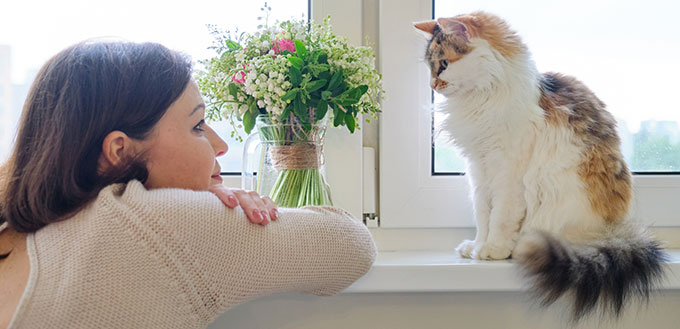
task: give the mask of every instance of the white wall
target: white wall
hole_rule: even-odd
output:
[[[526,329],[531,328],[560,329],[569,328],[556,310],[559,306],[547,311],[532,309],[521,293],[447,293],[343,294],[333,297],[324,297],[300,295],[289,295],[271,296],[239,305],[218,318],[209,328],[254,329],[318,329],[370,328],[409,329],[444,328],[485,328]],[[620,321],[600,324],[596,320],[585,323],[575,328],[664,329],[680,329],[680,291],[666,291],[651,299],[647,309],[641,306],[629,308]]]

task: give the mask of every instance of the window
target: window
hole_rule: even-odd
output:
[[[414,31],[411,22],[431,19],[435,16],[452,16],[481,9],[496,13],[505,18],[529,46],[540,71],[556,71],[575,76],[586,83],[605,102],[621,123],[624,152],[633,170],[655,175],[636,175],[635,183],[636,198],[633,203],[633,216],[656,226],[678,226],[680,207],[673,200],[680,193],[680,177],[673,175],[657,175],[661,172],[676,172],[680,161],[678,131],[680,116],[672,99],[674,84],[671,79],[679,74],[680,39],[674,33],[680,26],[670,18],[676,5],[663,1],[636,1],[593,3],[589,2],[526,2],[480,1],[446,1],[416,0],[412,1],[381,2],[380,23],[380,58],[387,96],[381,121],[380,178],[381,226],[398,228],[419,227],[473,227],[469,193],[465,176],[451,174],[464,170],[464,162],[449,148],[436,141],[434,155],[432,147],[432,122],[439,119],[431,115],[432,93],[429,87],[429,71],[423,60],[426,40]]]
[[[82,0],[64,0],[60,1],[13,1],[3,4],[3,13],[7,13],[0,22],[0,83],[0,162],[5,161],[9,155],[16,128],[16,123],[30,84],[40,66],[53,55],[68,45],[97,36],[117,36],[132,41],[154,41],[189,54],[195,61],[211,57],[215,53],[207,48],[212,42],[212,37],[205,25],[209,23],[227,29],[253,30],[259,23],[256,19],[264,2],[200,0],[177,5],[161,1],[141,1],[125,0],[95,4]],[[329,129],[325,149],[326,168],[334,205],[346,209],[359,219],[362,214],[362,139],[361,130],[352,135],[337,129]],[[359,45],[364,39],[362,28],[362,0],[268,0],[267,4],[273,9],[270,20],[296,18],[304,14],[319,22],[330,15],[335,32],[346,37],[353,43]],[[226,155],[219,158],[222,169],[234,174],[240,173],[241,145],[235,140],[228,138],[230,129],[227,123],[211,123],[231,147]],[[232,187],[240,187],[240,177],[236,175],[225,177],[225,184]]]
[[[161,43],[173,49],[185,52],[193,58],[196,70],[201,68],[197,61],[214,56],[214,51],[206,48],[212,44],[212,38],[205,24],[213,24],[226,29],[238,27],[240,31],[253,31],[260,22],[255,18],[262,15],[260,9],[265,2],[196,0],[189,4],[173,5],[160,1],[141,1],[126,0],[96,4],[80,0],[42,1],[37,4],[33,1],[13,1],[3,4],[3,12],[7,13],[0,22],[0,30],[8,32],[0,34],[0,161],[6,160],[9,155],[20,113],[31,83],[39,68],[54,54],[71,44],[94,37],[117,37],[136,42],[152,41]],[[216,122],[211,124],[227,142],[230,148],[228,153],[219,159],[223,171],[237,173],[241,171],[242,144],[230,137],[230,126],[225,122]],[[268,5],[273,8],[270,22],[292,18],[308,17],[310,1],[306,0],[268,0]]]
[[[617,3],[585,1],[551,2],[536,0],[523,1],[521,6],[505,1],[434,1],[434,17],[448,17],[481,9],[500,15],[518,32],[531,51],[540,72],[555,71],[574,76],[591,88],[608,106],[608,110],[617,118],[624,156],[632,171],[643,174],[656,173],[680,173],[680,112],[674,98],[674,78],[680,74],[680,37],[676,32],[680,27],[669,15],[680,10],[680,4],[661,0],[647,1],[629,1]],[[435,141],[434,156],[434,173],[453,173],[463,170],[462,160],[452,148],[444,146],[442,141]],[[578,18],[578,25],[568,18],[560,21],[559,17]],[[442,97],[437,94],[434,102],[440,101]]]

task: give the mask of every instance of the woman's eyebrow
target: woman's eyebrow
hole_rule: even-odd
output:
[[[205,105],[206,104],[202,103],[198,105],[191,111],[192,112],[188,115],[191,116],[197,111],[201,109],[205,109]]]

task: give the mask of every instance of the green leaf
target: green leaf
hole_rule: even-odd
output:
[[[307,54],[307,52],[306,48],[303,43],[299,40],[295,40],[294,42],[297,56],[303,59],[306,58]]]
[[[317,106],[315,114],[315,121],[318,121],[324,118],[328,110],[328,102],[325,100],[320,100]]]
[[[328,56],[325,52],[321,54],[320,54],[318,58],[318,63],[326,64],[328,63],[327,58],[328,60]]]
[[[360,85],[360,86],[353,88],[350,92],[350,94],[352,98],[356,98],[358,103],[361,98],[367,91],[368,90],[368,86],[366,85]]]
[[[334,112],[334,118],[333,125],[336,127],[342,125],[344,122],[344,118],[345,114],[343,110],[339,108],[339,106],[335,104],[333,104]]]
[[[335,72],[331,78],[329,85],[330,86],[326,89],[328,90],[332,90],[338,87],[342,81],[343,79],[343,74],[342,70],[338,70],[340,71]]]
[[[306,89],[306,91],[310,93],[320,89],[327,84],[327,80],[317,80],[308,84],[305,89]]]
[[[237,97],[238,89],[239,89],[238,86],[237,87],[235,83],[229,83],[228,87],[228,91],[230,95],[235,99],[239,98]]]
[[[291,83],[294,87],[297,87],[300,83],[302,79],[301,73],[299,69],[293,66],[292,66],[289,68]]]
[[[301,95],[297,94],[299,95],[295,98],[294,103],[293,111],[298,119],[304,123],[304,122],[308,122],[308,116],[305,103],[301,100]]]
[[[292,65],[297,68],[300,69],[304,63],[304,62],[301,58],[294,56],[290,56],[292,57],[288,57],[288,61],[291,62]]]
[[[236,42],[231,40],[228,40],[225,42],[230,51],[238,50],[242,49],[241,45]]]
[[[309,65],[305,68],[307,69],[316,77],[318,76],[323,72],[330,70],[330,65],[326,64],[312,64],[314,65]]]
[[[326,80],[330,80],[331,76],[330,72],[327,70],[319,73],[317,77],[320,79]]]
[[[328,91],[323,91],[321,94],[322,99],[327,100],[332,96],[332,92]]]
[[[349,106],[355,104],[359,102],[361,97],[367,91],[368,87],[366,85],[362,85],[346,91],[340,95],[335,98],[336,102],[341,105],[345,106]]]
[[[251,132],[255,125],[255,121],[256,115],[252,115],[249,110],[248,112],[244,113],[243,120],[244,129],[247,134]]]
[[[299,91],[299,89],[298,88],[294,88],[287,92],[281,99],[283,101],[293,100],[297,95]]]
[[[354,133],[355,127],[355,121],[354,116],[350,114],[346,114],[344,117],[344,120],[350,132],[350,133]]]
[[[259,113],[259,110],[256,102],[253,98],[252,102],[250,102],[249,107],[249,113],[254,116],[256,117]]]
[[[294,106],[294,103],[292,102],[288,104],[287,104],[280,116],[281,119],[287,119]]]
[[[310,56],[310,62],[318,62],[318,59],[321,54],[322,54],[322,50],[318,49],[317,49],[313,51]]]

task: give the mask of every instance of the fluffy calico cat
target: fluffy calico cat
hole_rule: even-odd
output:
[[[658,244],[627,216],[632,197],[631,176],[621,153],[613,116],[605,110],[605,105],[583,84],[574,78],[556,73],[539,74],[527,48],[502,19],[484,12],[416,23],[415,27],[430,37],[425,56],[431,70],[431,87],[446,97],[447,101],[439,110],[447,115],[441,128],[467,157],[477,231],[475,241],[463,241],[456,250],[464,257],[483,259],[505,259],[512,256],[532,280],[533,289],[542,305],[549,305],[564,296],[572,299],[572,316],[576,321],[599,307],[618,316],[627,300],[633,297],[647,298],[650,291],[662,275],[662,263],[665,257]]]

